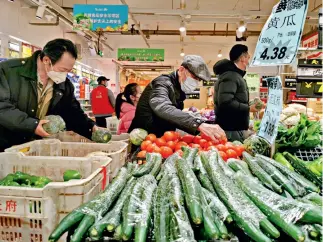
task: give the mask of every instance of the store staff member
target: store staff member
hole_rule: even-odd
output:
[[[60,115],[66,123],[67,130],[71,130],[84,136],[90,138],[92,131],[97,129],[94,122],[85,115],[74,95],[74,86],[67,78],[67,73],[72,70],[77,58],[77,51],[75,46],[71,41],[63,39],[56,39],[47,43],[42,51],[35,52],[30,58],[20,59],[13,59],[0,63],[0,150],[2,151],[6,148],[29,141],[36,137],[46,137],[50,135],[44,131],[42,125],[48,121],[44,120],[46,115]]]
[[[200,80],[210,80],[211,76],[206,64],[200,56],[193,55],[189,55],[185,57],[181,67],[176,71],[168,75],[162,75],[153,80],[144,90],[137,106],[136,113],[128,132],[130,132],[136,128],[140,128],[145,129],[148,133],[152,133],[160,137],[167,131],[173,131],[177,128],[189,133],[194,134],[200,131],[214,139],[220,139],[225,136],[224,131],[217,125],[205,124],[200,118],[194,117],[189,114],[182,111],[184,107],[184,101],[186,97],[185,93],[192,93],[198,85]]]

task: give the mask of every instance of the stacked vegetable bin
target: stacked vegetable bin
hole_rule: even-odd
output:
[[[18,171],[26,173],[32,176],[43,176],[53,180],[43,188],[35,188],[15,186],[0,186],[0,241],[47,241],[50,233],[65,216],[74,209],[91,199],[101,192],[121,167],[125,164],[127,153],[127,144],[120,141],[112,141],[106,144],[67,142],[52,139],[31,142],[11,148],[0,154],[0,180],[10,174]],[[78,180],[63,181],[63,173],[67,170],[76,170],[82,175],[82,179]]]

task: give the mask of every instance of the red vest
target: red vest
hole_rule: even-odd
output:
[[[114,109],[111,104],[108,95],[108,89],[104,86],[100,85],[92,91],[91,95],[92,105],[92,111],[94,115],[99,115],[112,114],[114,111]]]

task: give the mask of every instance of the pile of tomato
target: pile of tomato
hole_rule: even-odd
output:
[[[145,158],[147,153],[160,153],[163,158],[167,158],[177,151],[182,156],[182,146],[188,146],[193,148],[197,148],[201,151],[208,151],[212,149],[216,148],[221,156],[225,161],[230,158],[238,158],[242,156],[242,152],[244,151],[244,147],[241,145],[236,145],[232,143],[227,141],[226,139],[213,141],[211,138],[203,134],[197,136],[189,135],[185,135],[181,137],[179,133],[171,131],[166,131],[162,137],[158,138],[153,134],[149,134],[146,138],[141,145],[141,150],[136,157],[141,158]]]

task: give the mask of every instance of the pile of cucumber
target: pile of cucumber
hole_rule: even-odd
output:
[[[263,156],[253,157],[244,152],[244,161],[232,159],[225,163],[215,150],[198,154],[198,149],[185,147],[181,158],[177,152],[162,162],[162,157],[158,154],[151,153],[147,155],[145,164],[139,166],[133,163],[129,163],[119,171],[118,175],[104,191],[92,200],[74,210],[64,218],[52,233],[48,240],[52,242],[57,241],[64,233],[68,232],[67,241],[80,242],[90,237],[91,241],[102,241],[107,237],[119,241],[133,241],[137,242],[154,241],[159,242],[180,241],[189,242],[198,241],[229,240],[235,237],[236,227],[252,240],[261,242],[280,241],[285,241],[287,237],[295,241],[322,241],[322,198],[319,194],[320,190],[316,184],[273,160]]]

